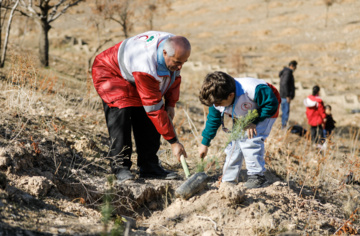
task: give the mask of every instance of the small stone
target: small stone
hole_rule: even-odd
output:
[[[205,231],[202,235],[203,236],[215,236],[219,234],[215,234],[217,233],[213,230],[207,230],[209,231]]]
[[[288,230],[295,230],[296,228],[296,224],[289,224],[288,226]]]
[[[58,229],[58,232],[61,233],[65,233],[66,231],[66,229],[65,228],[62,228]]]

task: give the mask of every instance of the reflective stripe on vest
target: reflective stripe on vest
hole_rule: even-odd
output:
[[[119,52],[118,53],[118,59],[120,70],[121,71],[122,69],[126,77],[127,82],[128,81],[135,86],[135,80],[132,74],[128,72],[128,71],[125,66],[124,59],[124,52],[126,44],[128,39],[126,39],[121,43]]]
[[[147,113],[150,112],[160,110],[160,109],[163,105],[163,100],[159,100],[161,101],[157,104],[148,106],[143,106],[145,110]]]

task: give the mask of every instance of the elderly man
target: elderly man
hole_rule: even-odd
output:
[[[110,140],[111,169],[119,181],[134,179],[134,175],[130,172],[132,151],[131,128],[133,132],[136,146],[136,151],[138,155],[137,164],[140,170],[140,178],[150,178],[173,179],[179,177],[175,172],[167,171],[160,166],[157,152],[160,146],[160,135],[171,144],[172,153],[179,159],[181,155],[187,156],[184,147],[178,140],[172,123],[175,113],[174,107],[179,98],[180,83],[181,81],[180,70],[191,54],[191,45],[185,37],[179,36],[164,32],[149,31],[127,39],[99,54],[95,59],[92,69],[92,75],[95,88],[102,99]]]

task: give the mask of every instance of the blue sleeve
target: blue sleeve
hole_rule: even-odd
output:
[[[203,138],[202,140],[202,144],[208,146],[209,146],[211,141],[216,135],[217,131],[221,124],[221,112],[217,110],[212,106],[210,106],[209,109],[209,114],[208,114],[205,128],[202,133]]]
[[[270,87],[266,85],[262,84],[256,87],[255,91],[255,95],[254,99],[257,104],[259,108],[257,109],[258,111],[259,116],[257,117],[253,123],[256,124],[264,120],[273,116],[277,111],[277,109],[279,105],[279,103],[275,95]]]

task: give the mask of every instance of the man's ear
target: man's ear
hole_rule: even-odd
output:
[[[163,48],[163,55],[164,57],[168,54],[167,53]]]

